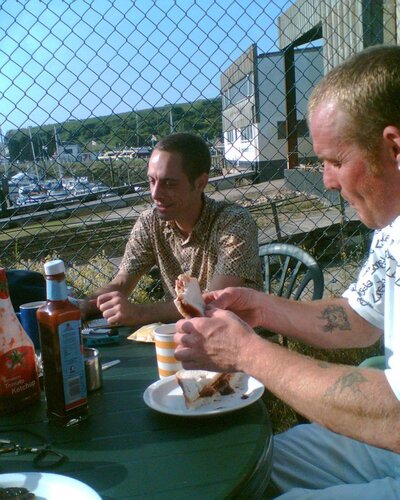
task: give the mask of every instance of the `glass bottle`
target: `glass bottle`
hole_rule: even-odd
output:
[[[11,302],[8,289],[7,276],[4,268],[0,268],[0,415],[12,413],[36,402],[40,399],[40,388],[34,346],[32,341],[24,330],[15,313]]]
[[[37,316],[39,326],[44,378],[44,384],[47,403],[47,413],[50,420],[62,426],[69,426],[84,420],[88,415],[87,393],[81,332],[81,317],[80,310],[68,300],[64,263],[61,259],[47,262],[44,266],[45,270],[47,301],[45,305],[38,309]]]

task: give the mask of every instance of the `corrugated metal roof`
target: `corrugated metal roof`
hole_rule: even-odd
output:
[[[254,71],[254,66],[257,55],[257,49],[256,44],[252,44],[246,51],[241,54],[239,58],[232,63],[221,75],[221,87],[222,93],[228,88],[239,81],[245,76],[250,73]]]
[[[374,12],[376,8],[376,18],[382,17],[382,25],[376,25],[376,29],[383,32],[383,43],[400,43],[400,24],[394,20],[400,18],[400,0],[383,0],[383,15],[381,2],[372,2],[367,4],[362,0],[299,0],[278,17],[278,45],[283,50],[292,44],[296,45],[296,41],[303,37],[317,26],[322,24],[322,33],[324,41],[324,59],[325,63],[324,72],[328,71],[354,53],[362,50],[369,44],[365,34],[371,27],[368,23],[368,19],[375,16]],[[369,40],[372,34],[369,32]]]

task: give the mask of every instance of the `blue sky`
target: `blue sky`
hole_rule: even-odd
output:
[[[220,73],[224,69],[255,41],[258,46],[259,53],[277,50],[277,16],[294,2],[283,0],[121,0],[29,1],[3,0],[0,6],[0,124],[3,134],[11,129],[110,114],[218,96]]]

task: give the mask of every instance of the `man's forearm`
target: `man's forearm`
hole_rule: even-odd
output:
[[[400,452],[400,405],[389,385],[383,371],[327,363],[309,358],[257,337],[243,352],[239,359],[239,367],[262,382],[274,394],[309,419],[334,431],[377,446]]]
[[[372,344],[378,339],[382,332],[366,321],[351,309],[346,299],[338,298],[306,302],[289,300],[269,295],[265,297],[265,306],[262,313],[262,326],[271,331],[299,340],[313,346],[325,348],[364,347]]]
[[[166,323],[173,323],[182,318],[172,300],[168,302],[161,302],[145,304],[134,304],[133,311],[129,324],[130,325],[135,326],[157,322]]]
[[[132,304],[129,316],[124,322],[124,325],[129,326],[137,326],[157,322],[168,323],[172,323],[182,318],[172,301],[168,302],[163,302],[143,304]],[[81,309],[82,319],[88,319],[98,317],[102,315],[101,311],[97,307],[95,298],[94,300],[80,299],[78,305]]]

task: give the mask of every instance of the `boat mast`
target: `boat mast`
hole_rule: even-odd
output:
[[[33,160],[36,164],[36,158],[34,146],[32,138],[31,128],[32,127],[28,126],[30,140],[31,146],[33,156]]]
[[[32,151],[33,157],[33,161],[35,166],[37,182],[39,182],[39,177],[38,168],[36,160],[36,156],[34,146],[32,137],[31,128],[29,125],[28,128],[30,140]]]

